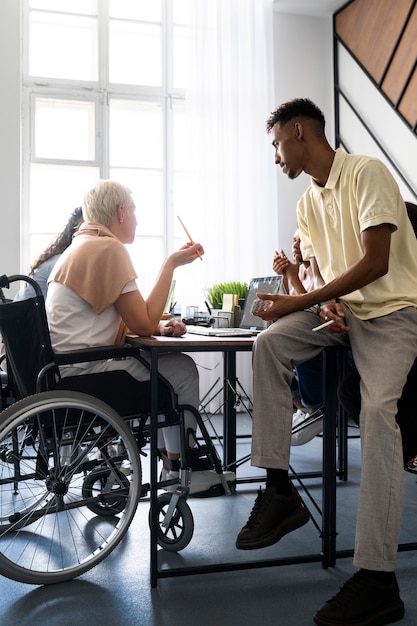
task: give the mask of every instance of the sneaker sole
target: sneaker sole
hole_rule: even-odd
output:
[[[301,429],[297,432],[293,433],[291,439],[291,446],[296,446],[303,445],[307,443],[313,439],[318,435],[323,432],[323,416],[319,419]]]
[[[356,618],[349,620],[338,620],[334,618],[329,618],[323,617],[318,614],[315,615],[313,621],[318,626],[384,626],[399,621],[404,617],[405,611],[403,600],[399,599],[395,603],[382,609],[378,612],[364,618],[360,621]]]
[[[310,515],[307,509],[303,507],[304,508],[299,509],[289,516],[278,526],[274,528],[267,534],[252,540],[243,540],[237,539],[235,544],[237,549],[244,550],[250,550],[268,547],[278,542],[282,537],[306,524],[310,520]]]

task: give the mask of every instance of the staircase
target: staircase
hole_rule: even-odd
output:
[[[384,160],[397,177],[405,199],[416,202],[417,193],[417,0],[352,0],[334,15],[336,142],[349,151],[374,154]]]

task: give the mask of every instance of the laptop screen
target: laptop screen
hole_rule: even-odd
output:
[[[257,298],[256,293],[278,293],[279,291],[283,292],[282,275],[275,275],[268,277],[260,277],[251,279],[240,325],[241,328],[249,328],[261,330],[265,329],[268,326],[269,322],[265,322],[259,317],[252,314],[252,308]]]

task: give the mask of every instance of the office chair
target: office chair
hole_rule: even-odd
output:
[[[57,353],[51,347],[43,296],[36,282],[28,276],[0,276],[0,288],[8,288],[11,283],[22,280],[30,282],[37,296],[20,302],[0,300],[0,332],[4,341],[8,373],[12,376],[16,402],[2,412],[0,418],[0,573],[17,581],[35,584],[45,584],[65,581],[82,574],[101,562],[119,543],[129,528],[143,490],[139,453],[149,439],[150,381],[138,382],[124,370],[60,378],[59,365],[112,358],[135,357],[145,364],[137,348],[130,346],[114,346]],[[191,540],[194,526],[191,511],[186,500],[188,494],[186,478],[191,469],[215,469],[224,483],[220,460],[196,409],[187,405],[178,405],[176,396],[168,382],[159,376],[158,413],[165,417],[158,427],[178,425],[183,433],[181,483],[173,485],[174,493],[165,493],[157,499],[158,515],[157,542],[163,548],[174,551],[182,550]],[[182,428],[184,410],[193,411],[206,443],[194,450]],[[151,486],[154,490],[178,482],[178,480]],[[225,492],[230,493],[230,486],[226,482]]]

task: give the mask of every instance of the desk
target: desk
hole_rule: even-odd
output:
[[[156,384],[152,389],[152,394],[156,399],[157,387],[156,379],[158,355],[165,352],[222,352],[224,357],[223,363],[224,397],[225,404],[224,409],[224,426],[223,430],[224,438],[224,465],[232,471],[236,471],[234,465],[236,458],[236,420],[235,397],[227,391],[236,389],[236,352],[251,351],[255,337],[211,337],[199,335],[186,335],[179,338],[157,336],[153,337],[128,337],[128,342],[136,345],[141,349],[150,353],[151,361],[151,381]]]
[[[233,395],[229,393],[229,386],[236,389],[236,352],[251,351],[254,341],[254,337],[212,337],[197,335],[186,335],[178,338],[158,336],[148,337],[128,336],[127,341],[150,354],[151,380],[151,465],[150,469],[151,489],[150,560],[151,587],[156,587],[158,578],[176,575],[174,570],[159,570],[157,556],[158,549],[157,534],[157,488],[157,451],[156,447],[157,435],[158,359],[159,354],[170,352],[222,352],[224,356],[224,397],[225,401],[223,434],[224,438],[224,464],[233,471],[233,465],[236,460],[236,418],[235,399]],[[181,575],[211,571],[221,571],[220,566],[205,566],[201,567],[181,568]]]
[[[236,383],[236,353],[242,351],[252,351],[254,337],[242,337],[224,338],[186,335],[180,338],[164,337],[128,337],[128,342],[150,353],[152,402],[151,406],[151,509],[150,548],[151,586],[156,587],[158,578],[173,577],[173,576],[237,570],[312,562],[321,562],[324,568],[334,566],[336,559],[336,486],[337,470],[336,455],[337,361],[337,350],[331,349],[325,351],[324,397],[325,401],[325,427],[323,436],[322,526],[320,534],[322,545],[322,552],[294,557],[187,567],[158,570],[157,547],[157,452],[156,448],[157,432],[158,354],[166,352],[224,352],[224,377],[231,385]],[[236,459],[236,413],[233,399],[225,388],[224,434],[225,442],[225,464],[233,463]],[[352,554],[351,550],[338,553],[338,556],[346,557]]]

